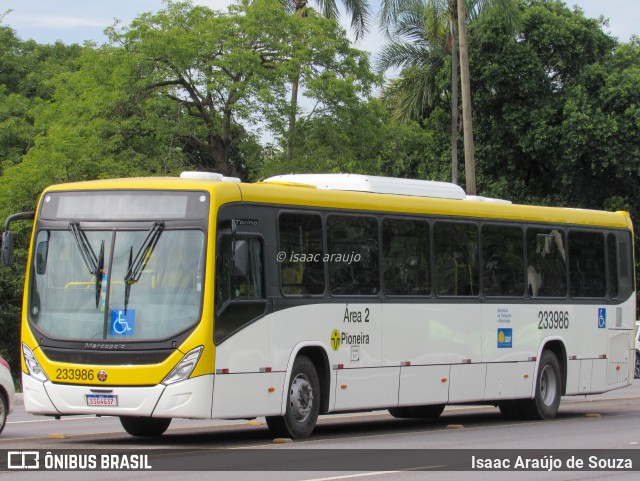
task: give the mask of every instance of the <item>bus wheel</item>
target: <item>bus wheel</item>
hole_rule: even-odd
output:
[[[267,416],[266,420],[270,431],[275,437],[289,437],[293,439],[306,438],[312,433],[316,425],[320,407],[320,382],[314,365],[306,356],[300,356],[295,360],[291,376],[287,397],[287,406],[284,416]]]
[[[640,353],[638,352],[636,352],[635,357],[635,361],[634,378],[638,379],[639,377],[640,379]]]
[[[559,363],[557,357],[550,351],[544,351],[541,357],[536,382],[534,399],[521,400],[520,407],[521,411],[524,417],[528,419],[551,419],[555,417],[557,413],[561,399],[561,395],[562,377]]]
[[[162,435],[167,429],[171,422],[171,418],[131,417],[133,416],[121,416],[120,421],[123,427],[128,434],[139,437],[157,437]]]
[[[7,400],[4,394],[5,393],[0,392],[0,433],[2,432],[5,426],[9,407]]]

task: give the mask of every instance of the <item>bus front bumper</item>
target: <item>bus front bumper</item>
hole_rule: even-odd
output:
[[[111,416],[137,416],[191,418],[210,418],[213,392],[213,375],[207,375],[194,378],[167,386],[161,385],[139,387],[121,386],[87,386],[51,383],[51,381],[41,382],[28,375],[23,373],[22,378],[25,410],[33,414],[54,415],[68,415],[87,414]],[[91,402],[100,403],[92,406]]]

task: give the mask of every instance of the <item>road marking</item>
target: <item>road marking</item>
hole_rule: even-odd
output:
[[[16,424],[31,423],[50,422],[65,421],[85,419],[90,419],[96,417],[95,415],[88,415],[84,416],[71,416],[73,417],[65,416],[58,419],[53,418],[55,417],[43,419],[28,420],[18,421],[7,421],[6,425],[7,424]],[[101,416],[105,418],[108,416]]]
[[[378,472],[371,472],[348,475],[345,475],[329,477],[308,479],[302,481],[330,481],[348,479],[358,478],[368,476],[375,476],[387,474],[395,474],[403,471],[380,471]]]

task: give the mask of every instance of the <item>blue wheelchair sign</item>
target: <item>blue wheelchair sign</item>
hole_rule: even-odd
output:
[[[115,309],[111,311],[110,334],[112,336],[133,336],[135,331],[135,309],[128,309],[126,312],[122,309]]]
[[[606,308],[599,308],[598,311],[598,328],[602,329],[606,328]]]

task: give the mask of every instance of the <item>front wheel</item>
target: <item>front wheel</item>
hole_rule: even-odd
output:
[[[533,399],[523,400],[520,405],[520,410],[523,416],[528,419],[551,419],[555,417],[557,413],[561,399],[562,377],[560,366],[557,357],[550,351],[544,351],[541,357],[536,380],[535,394]]]
[[[284,416],[267,416],[266,420],[270,431],[275,437],[289,437],[293,439],[305,438],[311,435],[316,425],[320,407],[320,385],[318,376],[314,365],[308,357],[300,356],[295,360],[291,375],[287,397],[287,406]]]
[[[4,394],[5,393],[0,392],[0,433],[2,432],[5,426],[9,407],[7,400]]]
[[[166,431],[171,422],[171,418],[159,418],[143,417],[121,416],[120,421],[123,427],[128,434],[138,437],[159,437]]]

